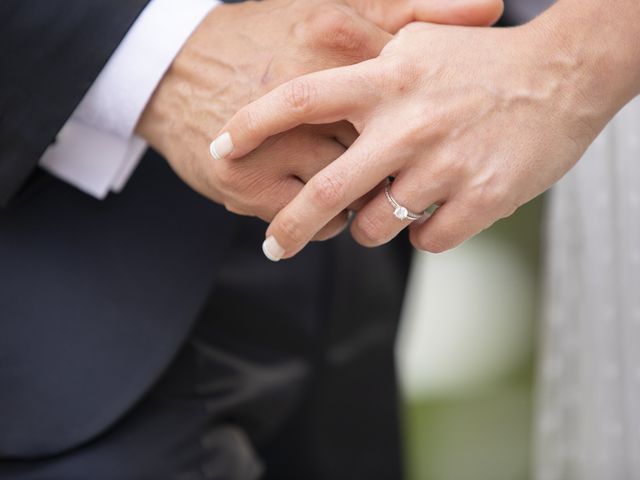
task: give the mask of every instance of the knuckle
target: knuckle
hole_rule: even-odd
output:
[[[442,175],[444,179],[446,175],[450,179],[473,178],[473,166],[465,153],[456,151],[450,151],[442,155],[434,162],[434,167],[436,174]],[[437,138],[442,138],[447,133],[444,133],[443,136]]]
[[[266,222],[271,223],[282,208],[282,206],[272,204],[270,195],[263,193],[246,194],[236,200],[237,207],[244,216],[248,216],[257,217]]]
[[[227,161],[222,161],[217,163],[216,170],[216,175],[220,189],[228,193],[241,191],[242,177],[238,169],[234,167],[232,163]]]
[[[518,210],[519,206],[518,204],[514,202],[510,202],[505,204],[503,211],[501,215],[502,218],[507,218],[513,215]]]
[[[302,116],[310,114],[313,110],[317,92],[316,88],[309,80],[302,78],[298,78],[289,82],[284,91],[284,96],[286,103],[291,111],[297,115]]]
[[[399,56],[394,56],[387,59],[385,63],[384,75],[381,77],[384,85],[388,91],[398,94],[404,94],[418,84],[424,76],[421,67],[417,62],[407,61],[403,58]]]
[[[319,44],[324,47],[335,52],[347,54],[356,54],[365,50],[367,46],[367,36],[351,11],[341,7],[340,5],[333,5],[328,8],[325,4],[322,9],[310,21],[309,29],[310,33],[310,39],[316,47]]]
[[[278,235],[278,238],[283,240],[292,245],[300,245],[304,243],[304,232],[299,219],[289,214],[283,214],[279,221],[278,228],[282,235]]]
[[[396,151],[402,151],[406,149],[408,145],[417,150],[419,148],[426,148],[425,145],[432,142],[431,139],[433,138],[432,127],[422,118],[412,117],[410,114],[403,121],[402,127],[394,137],[387,140],[390,148],[392,148]]]
[[[337,176],[321,172],[312,181],[311,187],[313,200],[322,208],[329,209],[333,209],[340,205],[344,198],[344,181]]]
[[[442,253],[452,248],[456,245],[449,240],[439,235],[430,235],[428,236],[423,236],[419,238],[413,243],[415,247],[419,250],[437,254],[438,253]]]
[[[287,188],[287,181],[289,177],[271,177],[257,188],[258,194],[254,197],[253,202],[255,209],[260,211],[264,211],[264,215],[272,218],[289,204],[295,198],[295,194],[291,190]]]
[[[494,179],[490,180],[485,180],[475,187],[475,191],[474,195],[475,199],[474,203],[483,210],[490,212],[499,211],[505,209],[505,205],[511,205],[510,193],[503,183]]]
[[[382,235],[384,226],[382,221],[376,216],[363,214],[359,214],[356,218],[356,226],[363,245],[368,246],[378,245],[384,242]]]

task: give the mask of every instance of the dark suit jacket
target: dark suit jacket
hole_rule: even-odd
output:
[[[133,404],[165,368],[187,334],[212,285],[216,265],[234,229],[234,220],[221,208],[201,198],[181,183],[159,156],[147,156],[124,192],[100,203],[36,169],[41,154],[54,139],[148,0],[1,0],[0,5],[0,202],[6,207],[0,210],[0,457],[32,457],[56,453],[75,446],[104,429]]]
[[[197,329],[214,328],[207,338],[219,338],[225,355],[231,350],[245,364],[273,362],[285,354],[309,366],[309,397],[279,438],[287,445],[281,459],[274,445],[264,446],[293,477],[275,473],[273,478],[300,478],[294,472],[315,472],[318,478],[401,478],[393,358],[394,333],[401,305],[409,255],[408,242],[376,250],[355,249],[347,237],[311,246],[293,260],[277,266],[266,261],[258,251],[265,226],[230,214],[188,189],[161,158],[151,152],[141,163],[123,193],[99,202],[35,168],[39,159],[81,99],[148,0],[0,0],[0,200],[6,207],[0,210],[0,464],[8,458],[34,459],[83,450],[79,447],[97,439],[143,399],[184,344],[197,319]],[[235,389],[245,387],[247,375],[218,366],[223,387],[218,403],[243,402]],[[272,410],[250,411],[250,418],[273,416]]]

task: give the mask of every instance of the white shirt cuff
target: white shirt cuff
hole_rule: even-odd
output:
[[[146,149],[145,141],[134,135],[134,129],[147,103],[161,79],[188,38],[212,8],[220,3],[216,0],[152,0],[143,11],[114,53],[69,120],[58,135],[56,143],[50,146],[41,159],[40,164],[46,170],[89,194],[101,199],[111,191],[121,191]]]

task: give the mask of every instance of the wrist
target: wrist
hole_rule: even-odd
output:
[[[209,13],[185,43],[168,69],[142,114],[136,127],[136,133],[146,140],[153,148],[169,159],[184,152],[172,151],[187,137],[194,148],[207,148],[209,136],[223,125],[226,119],[246,102],[247,90],[239,77],[243,65],[231,64],[229,59],[233,57],[228,41],[233,29],[233,19],[238,17],[238,11],[244,6],[227,4],[219,6]]]
[[[594,122],[607,123],[616,112],[640,92],[640,47],[637,41],[637,23],[640,19],[640,4],[635,0],[615,0],[604,9],[600,1],[584,0],[560,0],[556,5],[524,27],[529,30],[535,39],[533,43],[539,57],[546,59],[546,64],[555,64],[558,71],[562,71],[563,79],[571,91],[567,91],[568,98],[578,99],[575,108],[587,103],[592,107],[591,117]]]

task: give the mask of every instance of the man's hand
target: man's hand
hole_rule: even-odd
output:
[[[286,81],[309,72],[356,63],[376,57],[392,36],[362,16],[366,15],[392,30],[405,21],[430,15],[439,21],[447,21],[447,11],[453,21],[484,23],[494,20],[501,10],[501,0],[460,0],[448,9],[446,0],[414,1],[409,0],[377,1],[352,0],[353,7],[343,0],[271,0],[219,6],[209,15],[188,41],[161,83],[141,118],[137,130],[154,148],[164,155],[180,177],[197,191],[237,213],[257,216],[268,221],[301,190],[306,181],[340,155],[357,135],[348,123],[317,127],[303,126],[269,140],[240,163],[216,162],[207,154],[211,137],[237,110]],[[346,212],[339,212],[315,238],[325,238],[340,230],[346,222]],[[250,129],[253,119],[247,119],[246,127]],[[295,106],[296,96],[290,99]]]
[[[296,194],[313,174],[339,156],[355,137],[353,129],[347,124],[318,128],[302,127],[273,139],[248,157],[245,165],[229,167],[216,162],[208,154],[211,136],[235,111],[283,82],[302,74],[330,67],[355,63],[377,55],[391,37],[341,2],[320,0],[308,1],[272,0],[268,2],[251,2],[217,7],[202,23],[184,47],[165,76],[141,118],[137,130],[152,146],[165,156],[178,175],[195,190],[236,213],[258,216],[268,221]]]

